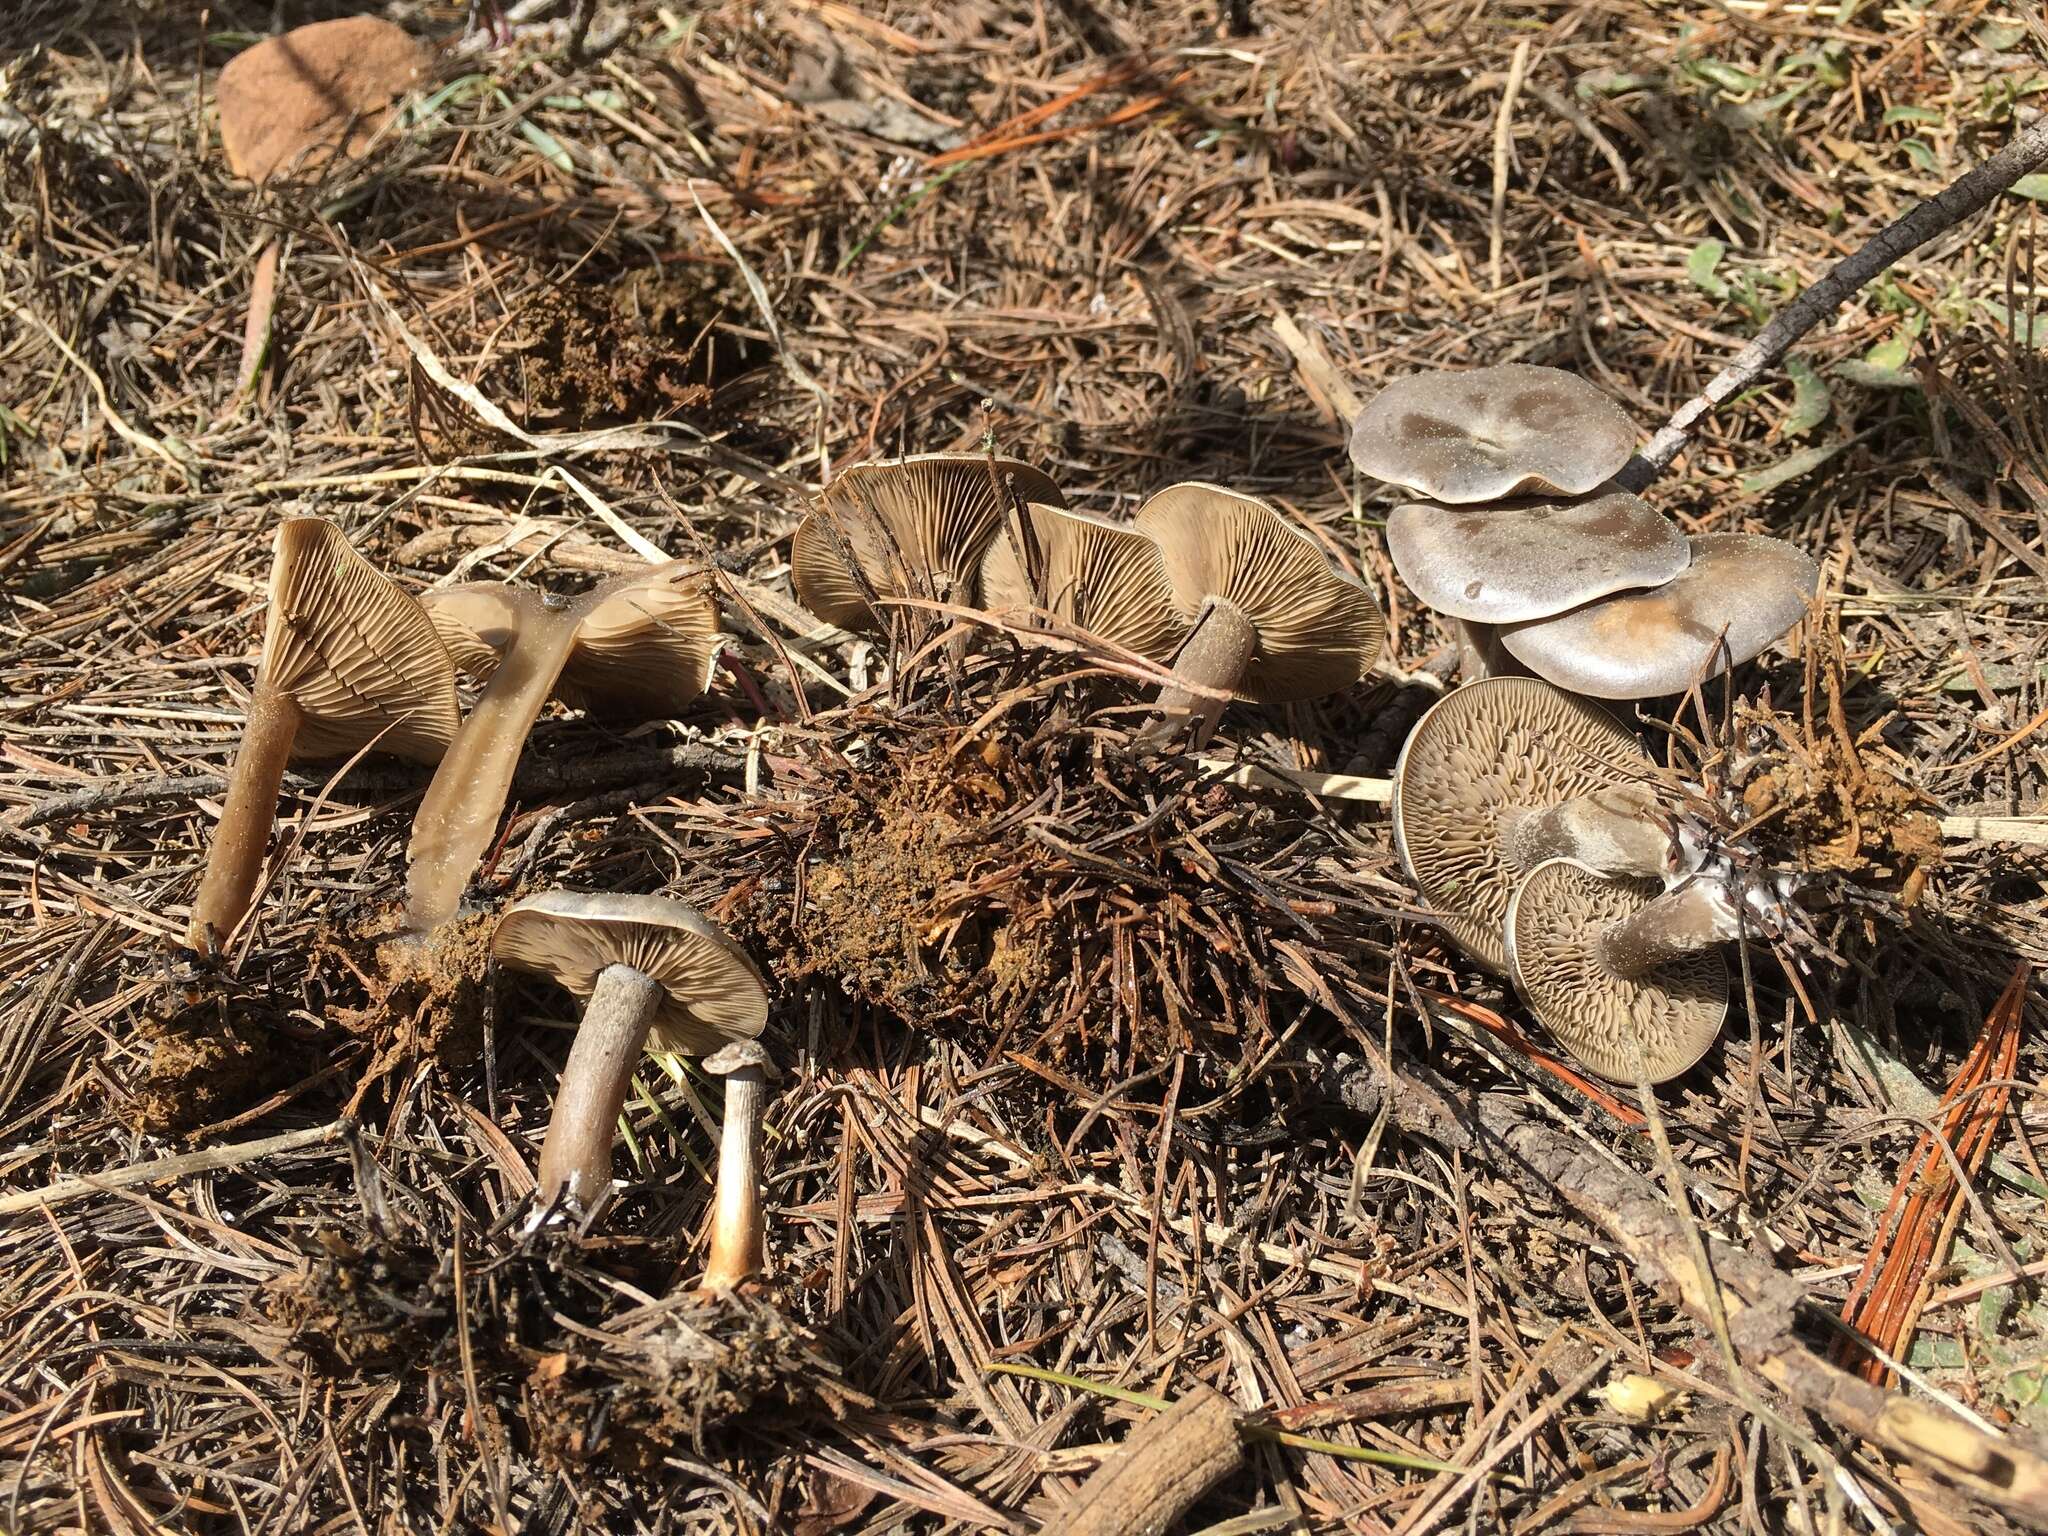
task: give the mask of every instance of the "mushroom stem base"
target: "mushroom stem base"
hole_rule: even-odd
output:
[[[1194,687],[1170,685],[1162,689],[1158,701],[1161,731],[1171,732],[1185,723],[1191,725],[1193,745],[1198,748],[1207,742],[1257,647],[1257,631],[1243,612],[1232,602],[1212,596],[1205,601],[1193,628],[1174,661],[1173,672],[1177,681]]]
[[[663,991],[656,980],[626,965],[612,965],[598,975],[565,1065],[538,1164],[539,1197],[544,1208],[564,1197],[585,1212],[593,1211],[609,1193],[615,1126]]]
[[[204,958],[214,958],[247,913],[260,874],[286,766],[304,714],[293,698],[260,681],[251,700],[244,735],[231,772],[229,788],[188,924],[186,944]]]
[[[1703,878],[1657,898],[1636,913],[1610,926],[1599,940],[1600,959],[1617,974],[1631,977],[1645,975],[1676,959],[1739,937],[1742,930],[1738,906],[1725,882]]]
[[[760,1193],[760,1124],[766,1093],[764,1075],[758,1067],[735,1072],[726,1077],[710,1251],[701,1285],[708,1290],[730,1290],[765,1270],[765,1232]]]

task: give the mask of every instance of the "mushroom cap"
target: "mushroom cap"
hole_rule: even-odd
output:
[[[604,718],[633,721],[663,718],[679,713],[707,690],[722,635],[707,573],[688,562],[670,562],[609,581],[577,601],[593,602],[552,692],[564,704]],[[486,581],[430,590],[421,600],[460,672],[479,681],[489,679],[517,632],[551,601],[534,588]]]
[[[512,968],[550,977],[581,999],[589,998],[603,970],[622,964],[658,982],[664,993],[645,1048],[702,1057],[730,1041],[755,1037],[766,1027],[768,988],[749,956],[718,926],[681,901],[655,896],[556,891],[526,897],[505,909],[490,941],[494,959]]]
[[[1187,636],[1189,624],[1176,599],[1157,543],[1131,526],[1036,503],[1027,508],[1031,529],[1044,561],[1047,609],[1059,619],[1155,662],[1168,662]],[[991,612],[1034,607],[1038,599],[1007,527],[990,543],[981,568],[982,605]]]
[[[1802,619],[1818,586],[1818,569],[1811,557],[1783,540],[1750,534],[1709,534],[1691,539],[1692,562],[1674,580],[1654,589],[1619,594],[1551,618],[1501,627],[1498,639],[1512,657],[1560,687],[1597,698],[1640,699],[1681,692],[1698,676],[1717,675],[1724,660],[1737,665],[1755,656]],[[1725,658],[1718,642],[1725,627],[1727,650]]]
[[[1005,508],[985,455],[941,453],[855,464],[842,470],[822,492],[819,506],[798,525],[791,548],[792,579],[799,601],[821,618],[843,629],[877,632],[886,625],[870,608],[824,520],[831,518],[878,596],[974,601],[982,554],[1000,526]],[[995,475],[1012,480],[1025,502],[1064,507],[1064,496],[1043,472],[1014,459],[994,459]]]
[[[293,743],[294,757],[325,758],[349,755],[375,740],[378,751],[429,764],[440,761],[460,724],[453,665],[422,605],[370,565],[337,527],[320,518],[296,517],[282,522],[275,535],[271,598],[262,649],[261,673],[270,685],[293,698],[303,716]]]
[[[1448,916],[1443,931],[1479,964],[1498,974],[1509,969],[1503,928],[1519,874],[1507,856],[1506,823],[1520,813],[1537,811],[1638,777],[1651,761],[1637,738],[1597,706],[1530,677],[1494,677],[1459,687],[1432,706],[1411,731],[1394,770],[1391,810],[1395,847],[1410,879],[1429,908]]]
[[[708,1075],[721,1077],[750,1068],[760,1070],[766,1080],[775,1081],[782,1075],[769,1052],[757,1039],[744,1039],[727,1043],[700,1061],[699,1068]]]
[[[225,63],[217,79],[216,97],[224,150],[232,173],[259,183],[283,171],[292,175],[317,170],[338,152],[349,158],[362,153],[386,118],[390,107],[426,77],[429,56],[425,48],[401,28],[376,16],[355,16],[305,25],[254,44]]]
[[[1435,503],[1409,503],[1395,508],[1386,525],[1387,549],[1402,580],[1430,608],[1449,617],[1493,625],[1548,617],[1620,591],[1667,584],[1684,571],[1691,557],[1687,538],[1674,523],[1632,493],[1612,490],[1581,500],[1532,499],[1487,507],[1461,507]]]
[[[1385,632],[1385,621],[1366,586],[1334,566],[1320,545],[1263,501],[1202,482],[1183,482],[1156,493],[1138,510],[1133,527],[1157,543],[1168,579],[1190,626],[1210,599],[1225,601],[1243,614],[1258,635],[1256,647],[1236,687],[1240,697],[1273,704],[1316,697],[1349,686],[1374,664]]]
[[[1506,930],[1511,970],[1518,990],[1536,1017],[1576,1060],[1605,1078],[1634,1083],[1640,1069],[1653,1084],[1678,1076],[1698,1062],[1718,1039],[1729,1007],[1729,979],[1725,958],[1717,947],[1690,952],[1639,976],[1620,976],[1602,959],[1600,941],[1608,927],[1635,914],[1663,893],[1657,880],[1605,877],[1571,859],[1552,859],[1536,866],[1518,886],[1509,905]]]
[[[1397,379],[1374,396],[1355,420],[1350,441],[1351,460],[1362,473],[1440,502],[1470,504],[1524,494],[1585,495],[1609,479],[1628,461],[1637,441],[1636,427],[1619,405],[1593,384],[1572,372],[1524,364],[1506,364],[1488,368],[1428,372]]]

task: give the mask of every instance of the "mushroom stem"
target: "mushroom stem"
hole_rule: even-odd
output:
[[[214,958],[247,912],[259,878],[287,762],[304,716],[300,705],[289,695],[260,680],[252,697],[244,733],[230,777],[228,793],[194,903],[186,937],[187,945],[203,957]]]
[[[512,641],[488,684],[439,766],[417,812],[408,849],[406,922],[415,931],[430,931],[453,917],[488,845],[506,801],[523,743],[576,645],[583,609],[573,605],[535,613]]]
[[[544,1208],[564,1197],[586,1213],[596,1208],[609,1190],[615,1127],[651,1024],[664,993],[658,981],[629,966],[614,963],[598,975],[563,1071],[538,1166],[539,1197]]]
[[[1673,839],[1658,822],[1655,796],[1640,785],[1619,785],[1562,801],[1552,806],[1503,817],[1503,849],[1514,866],[1523,873],[1552,858],[1570,858],[1606,874],[1664,877],[1673,865]]]
[[[1609,926],[1599,940],[1600,958],[1617,976],[1642,976],[1678,958],[1738,937],[1742,931],[1737,904],[1724,881],[1701,879],[1652,900],[1638,912]]]
[[[1237,687],[1257,647],[1258,633],[1242,610],[1228,600],[1212,595],[1205,600],[1193,627],[1175,659],[1172,670],[1177,681],[1211,691],[1205,695],[1175,684],[1162,688],[1158,700],[1162,729],[1169,731],[1191,722],[1195,747],[1205,744],[1228,702],[1228,694]]]
[[[766,1096],[766,1071],[760,1066],[738,1068],[726,1076],[718,1168],[709,1255],[701,1286],[708,1290],[730,1290],[765,1269],[765,1233],[759,1185],[761,1119]]]

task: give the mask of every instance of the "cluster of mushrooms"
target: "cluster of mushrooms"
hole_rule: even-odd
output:
[[[1771,539],[1686,540],[1641,502],[1606,485],[1633,440],[1617,410],[1569,374],[1513,367],[1407,380],[1388,388],[1361,414],[1352,452],[1372,472],[1435,499],[1401,506],[1388,526],[1394,561],[1409,584],[1464,625],[1489,674],[1449,693],[1420,720],[1403,750],[1391,794],[1396,847],[1433,920],[1483,967],[1511,975],[1538,1018],[1586,1066],[1613,1079],[1661,1081],[1689,1068],[1717,1037],[1729,995],[1719,944],[1782,913],[1790,882],[1745,878],[1706,817],[1664,804],[1636,736],[1591,698],[1668,692],[1757,651],[1797,620],[1815,584],[1812,564]],[[226,953],[252,910],[287,759],[382,752],[435,766],[407,847],[405,925],[426,938],[454,919],[496,830],[527,734],[548,699],[618,722],[672,718],[705,692],[724,639],[708,573],[678,561],[619,576],[567,601],[512,583],[472,582],[409,595],[372,567],[329,522],[295,516],[276,531],[269,615],[247,725],[188,927],[188,947],[209,962]],[[1350,687],[1374,665],[1386,625],[1369,591],[1304,530],[1258,499],[1195,481],[1159,491],[1125,525],[1069,510],[1053,482],[1029,465],[984,454],[935,454],[845,468],[795,532],[790,561],[796,594],[821,619],[852,631],[885,632],[910,614],[963,610],[1015,625],[1060,624],[1150,666],[1160,685],[1145,740],[1162,749],[1208,739],[1230,700],[1297,701]],[[750,958],[691,907],[665,897],[554,891],[516,900],[497,918],[490,949],[502,965],[552,978],[584,1003],[539,1159],[540,1211],[594,1213],[610,1195],[615,1125],[643,1050],[693,1055],[726,1089],[706,1289],[733,1288],[763,1268],[759,1124],[774,1065],[761,1043],[770,993]],[[480,690],[465,716],[457,695],[462,678]],[[1502,674],[1518,661],[1542,676]]]

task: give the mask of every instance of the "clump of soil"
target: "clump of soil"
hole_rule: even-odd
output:
[[[150,1047],[148,1062],[126,1109],[135,1128],[157,1135],[184,1134],[232,1117],[299,1077],[307,1067],[306,1052],[294,1041],[262,1027],[256,1010],[243,1001],[211,996],[164,1016],[144,1016],[137,1033]]]
[[[335,948],[335,957],[354,971],[364,988],[367,1001],[359,1008],[333,1010],[336,1019],[351,1032],[370,1041],[376,1054],[365,1078],[379,1077],[407,1061],[428,1058],[447,1068],[467,1064],[480,1054],[490,996],[490,942],[495,916],[486,912],[463,914],[424,936],[401,931],[402,916],[394,909],[381,913]],[[371,947],[375,956],[367,967],[355,963],[349,952]]]
[[[1029,995],[1052,980],[1055,924],[1035,896],[1014,907],[1008,887],[1025,850],[1010,811],[1036,791],[1012,754],[993,742],[957,751],[947,743],[887,759],[876,772],[856,774],[852,786],[821,801],[802,876],[802,902],[756,887],[731,916],[736,928],[777,956],[777,973],[792,979],[819,977],[907,1019],[930,1025],[1013,995]]]
[[[339,1231],[327,1230],[314,1234],[322,1252],[309,1260],[305,1268],[270,1281],[262,1297],[265,1314],[286,1333],[288,1347],[332,1375],[379,1370],[405,1362],[429,1365],[453,1347],[454,1275],[450,1254],[424,1242],[393,1240],[360,1245]]]
[[[509,319],[486,339],[487,357],[476,388],[529,431],[572,431],[701,412],[711,403],[710,368],[702,347],[707,321],[717,313],[717,293],[695,269],[673,265],[632,271],[615,283],[576,281],[546,283],[524,297]],[[472,417],[467,408],[416,373],[414,380],[415,425],[424,445],[436,459],[493,451],[505,446],[497,433]]]
[[[1916,897],[1928,871],[1942,860],[1944,846],[1938,819],[1927,812],[1925,795],[1879,768],[1843,761],[1844,754],[1834,741],[1822,740],[1808,759],[1776,762],[1747,783],[1742,792],[1743,809],[1752,818],[1770,818],[1758,828],[1766,843],[1782,844],[1791,861],[1805,868],[1841,874],[1860,886]]]
[[[528,1374],[523,1395],[524,1413],[537,1448],[553,1464],[577,1468],[602,1460],[631,1475],[653,1473],[670,1445],[683,1438],[701,1451],[707,1436],[744,1418],[757,1426],[835,1412],[866,1400],[848,1387],[813,1335],[757,1294],[745,1293],[686,1293],[607,1331],[598,1346],[579,1335],[567,1350],[542,1356]]]

